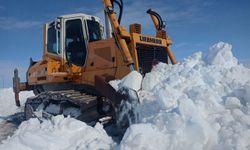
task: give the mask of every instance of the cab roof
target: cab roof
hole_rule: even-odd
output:
[[[96,16],[86,14],[82,13],[76,13],[74,14],[69,14],[58,16],[61,18],[67,18],[80,17],[84,18],[88,20],[92,20],[93,17],[97,22],[100,22],[100,18]]]

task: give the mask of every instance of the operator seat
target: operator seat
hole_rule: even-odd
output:
[[[83,42],[85,41],[81,41],[75,38],[74,37],[73,41],[68,44],[68,51],[70,54],[70,61],[74,64],[80,66],[84,65],[86,56],[86,51],[84,47],[85,44]]]

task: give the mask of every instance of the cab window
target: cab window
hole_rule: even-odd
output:
[[[89,42],[101,40],[102,38],[101,32],[101,28],[99,23],[93,20],[87,20],[88,31],[89,35]]]
[[[67,20],[65,29],[66,31],[65,43],[66,51],[66,57],[68,61],[78,66],[83,66],[85,62],[86,56],[86,47],[83,29],[82,23],[81,19],[76,19],[72,20]]]
[[[60,53],[60,31],[55,29],[55,24],[54,22],[50,24],[48,29],[47,36],[48,34],[47,39],[47,51],[50,53],[59,55]]]

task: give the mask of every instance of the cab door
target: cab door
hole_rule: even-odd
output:
[[[115,56],[116,54],[114,50],[115,49],[113,46],[115,42],[111,39],[105,39],[107,40],[102,39],[102,27],[99,21],[100,20],[97,20],[92,17],[86,19],[86,24],[88,36],[88,40],[89,44],[88,47],[89,49],[88,64],[89,62],[87,70],[97,70],[101,69],[102,70],[107,69],[114,68],[116,64],[115,61]]]
[[[87,44],[86,31],[83,20],[79,17],[80,18],[70,18],[64,19],[64,34],[65,32],[64,39],[64,43],[65,57],[67,61],[71,64],[75,65],[79,67],[83,67],[85,65],[87,54]]]

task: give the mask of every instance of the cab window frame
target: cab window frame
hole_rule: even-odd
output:
[[[60,57],[62,56],[61,45],[61,41],[62,37],[61,32],[60,30],[55,28],[55,21],[52,22],[48,24],[47,33],[46,47],[47,53],[51,55]],[[50,29],[55,33],[50,34]],[[54,38],[50,41],[51,38],[50,37]]]

